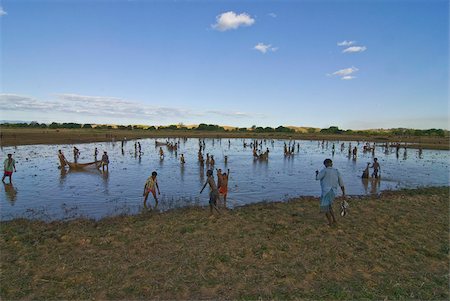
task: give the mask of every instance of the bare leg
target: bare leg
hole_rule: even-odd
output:
[[[334,213],[332,209],[330,209],[330,214],[332,218],[332,221],[333,223],[337,223],[335,218]]]
[[[325,214],[328,221],[328,225],[331,226],[333,222],[332,219],[331,214],[328,212],[325,213]]]

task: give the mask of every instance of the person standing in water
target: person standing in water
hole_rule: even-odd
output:
[[[151,192],[154,198],[155,202],[155,208],[157,207],[158,203],[158,199],[156,195],[156,188],[158,191],[158,195],[160,195],[160,191],[156,177],[157,177],[157,172],[153,170],[152,174],[147,180],[144,187],[144,194],[143,192],[144,200],[144,207],[147,208],[147,201],[149,193]]]
[[[214,209],[220,214],[220,212],[217,207],[217,201],[219,197],[219,193],[213,176],[213,171],[209,169],[207,172],[207,179],[200,192],[200,194],[201,194],[206,186],[208,184],[210,188],[209,199],[210,213],[212,216],[213,212],[213,208]]]
[[[374,178],[378,178],[379,174],[380,164],[378,163],[378,159],[376,158],[374,158],[374,161],[371,167],[371,168],[375,169],[374,170],[372,174],[373,179]]]
[[[12,155],[10,152],[8,155],[7,153],[7,157],[4,161],[4,174],[2,180],[3,183],[5,183],[5,177],[9,177],[9,182],[11,185],[12,181],[12,176],[13,172],[17,172],[16,169],[15,165],[15,161],[12,157]]]
[[[316,180],[320,180],[321,188],[320,208],[320,212],[325,213],[326,217],[328,221],[328,225],[331,226],[336,223],[336,220],[333,212],[332,205],[336,196],[338,187],[339,185],[342,191],[343,197],[345,197],[345,189],[343,181],[341,175],[337,169],[332,167],[332,160],[327,158],[323,163],[325,167],[320,172],[316,169]]]
[[[218,190],[220,195],[223,195],[224,205],[224,207],[226,207],[226,203],[228,188],[228,182],[230,171],[228,168],[227,173],[223,173],[221,176],[221,182],[220,186]]]
[[[101,164],[103,172],[105,170],[105,166],[106,166],[106,170],[109,170],[109,158],[106,151],[104,151],[104,154],[102,156]]]

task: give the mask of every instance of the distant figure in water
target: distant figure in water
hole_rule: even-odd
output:
[[[106,170],[109,170],[109,158],[106,151],[104,151],[104,154],[102,156],[101,164],[103,172],[105,170],[105,166],[106,166]]]
[[[185,162],[184,154],[181,154],[180,159],[181,164],[184,164]]]
[[[147,208],[147,201],[149,193],[151,192],[154,198],[155,202],[155,208],[156,208],[158,204],[158,200],[156,194],[156,188],[158,191],[158,195],[160,195],[160,191],[156,177],[157,177],[157,172],[153,170],[152,174],[147,180],[144,187],[144,194],[143,192],[144,200],[144,207]]]
[[[161,146],[159,150],[160,160],[163,160],[164,158],[164,152],[162,148]]]
[[[353,149],[352,154],[354,159],[356,159],[357,155],[357,148],[356,145]]]
[[[380,165],[377,158],[374,158],[374,161],[371,167],[371,168],[375,169],[374,170],[372,174],[372,177],[376,178],[380,177],[379,176],[378,172],[379,174]]]
[[[365,179],[369,178],[369,169],[370,163],[367,163],[367,165],[364,171],[363,170],[362,178]]]
[[[79,159],[80,152],[78,148],[74,146],[73,151],[74,158],[74,162],[77,163],[78,157]]]
[[[61,150],[58,150],[58,157],[60,161],[60,167],[58,168],[64,168],[67,164],[67,160]]]
[[[340,186],[344,199],[345,197],[345,189],[343,181],[341,175],[337,169],[332,167],[333,164],[331,159],[325,159],[323,163],[325,168],[320,171],[316,170],[316,180],[320,180],[321,187],[320,210],[321,212],[325,213],[326,217],[328,221],[328,225],[331,226],[336,223],[336,220],[333,212],[332,205],[336,196],[338,186]]]
[[[210,157],[210,165],[213,166],[214,166],[215,162],[214,157],[212,154]]]
[[[2,182],[5,183],[5,177],[9,177],[9,182],[11,185],[12,181],[12,176],[13,172],[16,172],[15,161],[12,157],[12,155],[13,154],[9,153],[4,161],[4,174],[2,178]]]
[[[97,146],[94,151],[94,157],[95,161],[97,161],[98,151]]]
[[[207,172],[207,179],[200,192],[200,195],[204,189],[208,184],[210,188],[209,198],[210,212],[211,216],[213,213],[213,209],[215,209],[217,213],[221,214],[220,213],[219,209],[217,207],[217,201],[219,197],[219,193],[213,176],[213,171],[209,169]]]

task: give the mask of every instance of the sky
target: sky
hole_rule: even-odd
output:
[[[288,1],[187,1],[55,0],[51,1],[27,0],[4,0],[0,2],[1,60],[0,120],[20,120],[27,121],[157,125],[206,123],[240,127],[263,126],[302,126],[324,128],[336,126],[342,129],[370,129],[403,127],[421,129],[440,128],[449,130],[449,1],[443,0]]]

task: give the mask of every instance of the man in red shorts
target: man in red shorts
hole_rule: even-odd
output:
[[[15,164],[15,160],[12,158],[12,154],[7,154],[8,158],[4,160],[4,174],[2,180],[3,183],[6,176],[8,176],[11,184],[12,180],[12,175],[13,171],[16,172]]]

